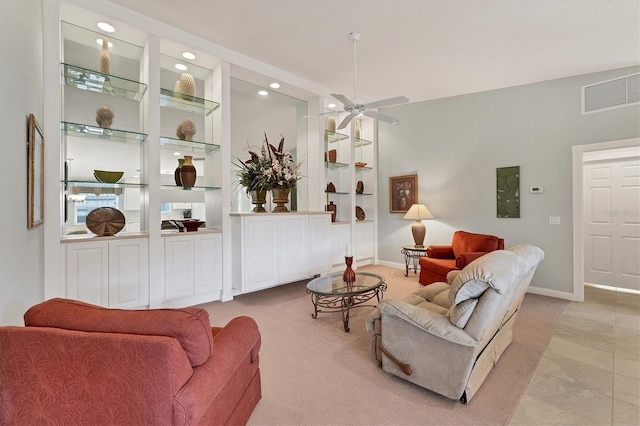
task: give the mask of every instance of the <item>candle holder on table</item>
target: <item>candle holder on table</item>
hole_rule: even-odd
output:
[[[353,258],[353,256],[345,256],[345,260],[346,268],[343,274],[343,281],[349,286],[354,284],[356,280],[356,275],[352,268]]]

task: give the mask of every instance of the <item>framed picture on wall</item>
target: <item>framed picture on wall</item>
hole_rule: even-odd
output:
[[[27,228],[32,228],[43,223],[44,207],[44,139],[42,130],[35,117],[31,112],[28,117],[28,212]]]
[[[389,189],[390,193],[390,213],[406,213],[412,205],[418,202],[417,198],[418,190],[418,177],[416,173],[412,175],[407,175],[390,177]]]

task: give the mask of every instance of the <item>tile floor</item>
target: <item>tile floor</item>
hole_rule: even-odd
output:
[[[549,345],[520,402],[510,424],[517,425],[640,425],[640,294],[624,292],[618,290],[585,285],[585,301],[581,303],[571,302],[567,305]]]

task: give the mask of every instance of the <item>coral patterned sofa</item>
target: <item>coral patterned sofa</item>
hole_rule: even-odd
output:
[[[432,245],[428,247],[426,252],[427,256],[419,258],[420,270],[419,283],[423,285],[428,285],[437,282],[446,282],[448,272],[455,270],[460,270],[477,258],[492,251],[504,249],[504,239],[491,235],[472,233],[461,231],[456,231],[453,236],[451,245]]]
[[[31,307],[24,315],[25,327],[9,326],[0,327],[0,424],[22,425],[33,424],[103,424],[142,425],[245,424],[261,396],[259,357],[261,338],[256,322],[248,317],[235,317],[223,328],[211,327],[207,310],[194,308],[174,309],[130,310],[108,309],[68,299],[52,299]]]

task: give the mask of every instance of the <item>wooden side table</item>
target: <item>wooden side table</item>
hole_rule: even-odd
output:
[[[404,256],[405,262],[405,277],[408,277],[410,263],[412,264],[415,275],[417,272],[417,267],[419,262],[419,258],[426,256],[427,247],[422,247],[420,248],[412,246],[403,246],[401,252]]]

